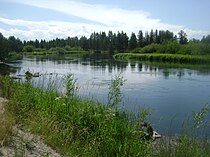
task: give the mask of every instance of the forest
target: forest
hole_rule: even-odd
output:
[[[210,35],[203,36],[202,40],[194,39],[189,40],[186,33],[182,30],[176,35],[172,32],[168,30],[154,30],[144,32],[140,30],[137,35],[133,33],[129,36],[123,31],[115,33],[110,30],[106,35],[106,32],[93,32],[88,39],[86,36],[76,37],[70,37],[63,39],[57,38],[49,41],[37,39],[33,41],[22,41],[18,38],[11,36],[7,38],[0,33],[0,60],[3,61],[9,58],[9,54],[14,52],[18,53],[27,52],[39,52],[52,51],[59,54],[64,54],[68,51],[88,51],[96,53],[101,53],[105,52],[112,55],[118,53],[130,52],[135,53],[153,53],[176,54],[199,55],[210,55]]]

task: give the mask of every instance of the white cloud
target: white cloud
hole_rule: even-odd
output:
[[[0,22],[4,23],[13,27],[20,26],[27,27],[28,30],[9,29],[9,31],[3,30],[6,34],[10,34],[19,35],[18,37],[26,39],[33,39],[37,37],[38,39],[43,38],[49,39],[57,37],[78,36],[85,35],[89,35],[94,31],[106,31],[111,30],[115,31],[122,30],[128,33],[129,36],[131,32],[137,33],[139,29],[145,31],[153,29],[164,30],[170,30],[177,34],[180,30],[184,30],[187,33],[189,38],[200,38],[204,35],[210,32],[192,30],[184,26],[167,24],[158,19],[151,18],[149,13],[139,10],[128,10],[101,5],[96,5],[83,3],[75,1],[59,0],[10,0],[10,1],[36,7],[48,9],[64,13],[71,16],[75,16],[89,21],[86,23],[78,23],[55,21],[42,21],[34,22],[36,21],[18,20],[11,20],[3,18],[0,18]]]
[[[3,18],[0,17],[0,23],[4,24],[9,25],[10,29],[1,29],[0,27],[0,31],[4,36],[8,37],[11,36],[15,36],[23,40],[45,39],[49,40],[51,39],[60,38],[64,38],[78,36],[84,36],[82,35],[89,36],[92,32],[96,31],[98,32],[103,30],[106,31],[110,30],[114,30],[115,28],[104,26],[94,24],[78,23],[67,22],[55,21],[46,21],[48,22],[42,21],[38,21],[18,20],[20,19],[15,20]],[[28,28],[26,29],[15,28],[18,26],[23,27]]]

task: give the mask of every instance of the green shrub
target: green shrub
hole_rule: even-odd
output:
[[[34,50],[34,46],[30,45],[27,45],[23,47],[23,52],[33,52]]]
[[[131,53],[141,53],[141,49],[143,48],[136,48],[132,50]]]
[[[160,51],[161,45],[157,44],[151,44],[149,45],[148,45],[142,48],[140,52],[141,53],[156,53]]]
[[[53,47],[49,49],[50,54],[51,53],[55,53],[61,55],[65,54],[66,52],[66,50],[65,49],[60,47],[56,47],[56,48]]]
[[[180,48],[180,44],[175,40],[168,40],[170,41],[166,41],[162,46],[161,44],[161,50],[158,52],[162,53],[169,54],[174,54],[178,53],[178,52]]]

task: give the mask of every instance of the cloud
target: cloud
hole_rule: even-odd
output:
[[[74,16],[87,21],[86,23],[82,23],[78,22],[77,23],[60,21],[39,21],[15,20],[0,18],[0,22],[12,26],[13,29],[8,30],[10,31],[2,30],[7,34],[11,34],[12,31],[14,35],[20,34],[18,37],[26,39],[34,39],[36,36],[38,39],[43,38],[49,39],[57,37],[78,36],[84,35],[89,36],[91,32],[98,31],[106,31],[111,30],[115,31],[122,30],[126,32],[130,35],[132,31],[133,32],[137,33],[139,29],[145,31],[153,29],[164,30],[168,30],[172,31],[177,34],[180,30],[184,30],[188,35],[189,38],[200,38],[204,35],[210,33],[205,31],[199,30],[200,31],[192,30],[184,26],[168,24],[163,22],[159,19],[155,19],[151,18],[149,13],[141,10],[127,10],[118,8],[114,8],[109,6],[93,4],[88,4],[76,1],[59,0],[10,0],[10,2],[14,2],[35,7],[43,8],[48,9],[59,12],[64,13],[70,16]],[[28,28],[24,30],[17,29],[16,26],[22,26]],[[28,36],[24,33],[31,34]]]
[[[96,31],[98,32],[103,30],[108,32],[108,30],[114,30],[115,28],[94,24],[78,23],[69,22],[55,21],[34,21],[15,19],[17,20],[9,19],[8,19],[0,17],[0,22],[9,26],[9,29],[1,29],[0,27],[0,31],[4,36],[8,37],[11,36],[15,36],[23,40],[48,39],[47,40],[58,38],[64,38],[78,36],[89,36],[92,32]],[[27,28],[25,29],[18,29],[17,26]]]

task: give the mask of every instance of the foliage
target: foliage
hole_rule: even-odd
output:
[[[199,55],[203,55],[210,54],[210,48],[209,35],[205,36],[200,40],[193,39],[189,43],[187,38],[187,34],[182,30],[178,33],[179,37],[178,37],[168,30],[151,30],[150,32],[146,31],[144,34],[142,30],[139,30],[138,35],[134,33],[131,34],[130,39],[124,31],[114,33],[110,30],[107,35],[105,32],[93,32],[89,38],[83,36],[79,38],[77,37],[69,37],[65,39],[61,39],[57,38],[49,41],[36,39],[35,41],[20,41],[19,39],[12,36],[6,39],[1,33],[0,36],[0,60],[6,60],[9,52],[22,52],[20,51],[29,52],[33,52],[34,55],[56,53],[61,55],[69,53],[81,51],[102,52],[108,52],[112,55],[116,52],[126,52],[128,49],[134,52],[145,53],[159,53],[180,54]]]
[[[67,156],[88,156],[92,157],[97,156],[143,156],[147,157],[154,156],[160,157],[165,156],[188,156],[186,157],[197,156],[206,157],[210,154],[210,149],[208,141],[188,136],[185,132],[177,138],[175,137],[164,138],[154,142],[146,140],[145,139],[140,125],[150,113],[148,109],[144,109],[140,111],[137,117],[122,111],[104,106],[104,105],[87,100],[82,100],[75,97],[70,100],[65,97],[59,95],[54,88],[45,90],[33,87],[30,83],[13,82],[7,77],[1,79],[7,87],[3,88],[7,90],[3,92],[10,92],[9,96],[10,100],[7,111],[11,111],[14,115],[12,115],[19,124],[25,128],[30,129],[33,133],[41,135],[45,141],[58,151]],[[67,82],[72,87],[73,83],[69,83],[73,80],[71,75],[67,75]],[[206,106],[198,114],[206,112]],[[116,78],[122,80],[122,77],[116,75]]]
[[[71,100],[72,99],[76,96],[76,91],[77,93],[78,87],[76,85],[76,80],[74,80],[74,76],[71,74],[67,74],[66,76],[65,74],[64,81],[65,79],[66,94],[67,98]]]
[[[141,49],[143,49],[139,47],[137,48],[136,48],[130,51],[132,53],[141,53]]]
[[[208,157],[210,153],[210,144],[208,140],[209,139],[205,139],[205,135],[204,133],[199,135],[201,137],[200,138],[192,136],[196,130],[201,128],[202,125],[204,128],[208,126],[206,123],[207,118],[207,114],[210,113],[210,109],[209,104],[207,104],[198,112],[193,112],[193,120],[194,124],[193,126],[188,128],[189,132],[188,134],[187,132],[187,128],[184,128],[184,129],[183,133],[176,138],[174,137],[170,137],[163,139],[159,142],[156,145],[157,151],[154,152],[153,156],[162,157],[173,157],[171,156],[179,157],[184,156],[189,157],[193,156],[198,157]]]
[[[193,112],[193,113],[192,116],[193,114],[194,128],[198,129],[204,125],[204,121],[207,116],[210,112],[210,105],[208,104],[206,104],[205,107],[203,107],[200,111],[196,113],[197,112]]]
[[[187,38],[187,34],[182,30],[178,33],[179,37],[179,43],[182,44],[187,44],[188,40]]]
[[[122,97],[122,93],[121,92],[120,87],[124,85],[122,84],[126,81],[119,75],[117,76],[115,76],[115,78],[111,80],[111,84],[109,88],[108,101],[108,102],[107,106],[112,108],[117,106],[118,103],[121,102]]]
[[[149,45],[148,45],[142,48],[140,52],[141,53],[156,53],[160,51],[160,45],[158,44],[151,44]]]
[[[129,49],[132,50],[136,48],[137,46],[137,39],[135,33],[132,33],[130,38],[129,45]]]
[[[8,49],[8,45],[6,37],[5,39],[4,37],[0,32],[0,61],[6,60],[4,59],[7,57],[9,50]]]
[[[179,51],[180,47],[180,43],[179,45],[178,42],[175,40],[168,40],[170,41],[166,41],[161,47],[161,50],[158,52],[162,53],[171,54],[175,54]]]
[[[30,45],[27,45],[23,47],[23,52],[33,52],[34,50],[34,46]]]
[[[63,48],[59,47],[53,48],[55,47],[51,48],[50,47],[49,52],[54,53],[61,55],[65,54],[66,52],[67,51]]]
[[[28,128],[35,133],[41,134],[45,141],[64,154],[76,156],[149,156],[151,153],[150,141],[145,140],[142,131],[137,127],[138,121],[128,114],[122,111],[113,109],[92,101],[79,99],[72,95],[71,99],[58,95],[55,89],[50,89],[44,90],[30,86],[30,82],[26,83],[18,82],[14,83],[7,81],[11,84],[5,83],[9,88],[16,89],[10,93],[10,103],[9,108],[15,115],[17,122]],[[68,94],[72,94],[72,88],[74,85],[72,75],[68,75],[66,83],[70,86]]]
[[[0,76],[0,88],[2,89],[0,89],[2,92],[1,91],[1,96],[6,97],[4,98],[9,98],[11,93],[13,89],[9,87],[11,86],[9,85],[13,82],[12,81],[11,77],[10,77],[6,75],[7,76],[2,77],[4,76]]]
[[[194,63],[198,64],[209,63],[210,61],[210,56],[193,55],[189,55],[173,54],[152,54],[154,53],[147,54],[143,54],[125,53],[120,53],[115,55],[114,54],[114,58],[118,60],[137,60],[142,61],[161,62],[178,63],[187,63],[194,64]]]
[[[210,152],[210,149],[208,141],[204,139],[200,139],[188,136],[186,136],[188,135],[184,133],[178,137],[178,139],[174,137],[170,137],[168,138],[162,139],[155,145],[156,147],[156,151],[154,151],[152,156],[161,157],[184,157],[182,156],[189,157],[208,157]]]
[[[177,53],[183,54],[196,55],[209,55],[210,53],[210,44],[206,43],[201,43],[189,42],[188,44],[182,45],[180,47],[179,51]]]
[[[203,36],[203,39],[202,37],[201,42],[206,43],[210,43],[210,35],[206,35],[208,36]]]
[[[6,109],[5,109],[3,113],[0,112],[0,125],[1,123],[0,128],[0,147],[4,145],[4,144],[8,142],[10,134],[11,136],[12,134],[12,126],[14,125],[15,121],[14,117],[13,117],[12,113],[11,113]],[[8,104],[4,104],[4,108],[5,108],[9,107],[6,105]]]

